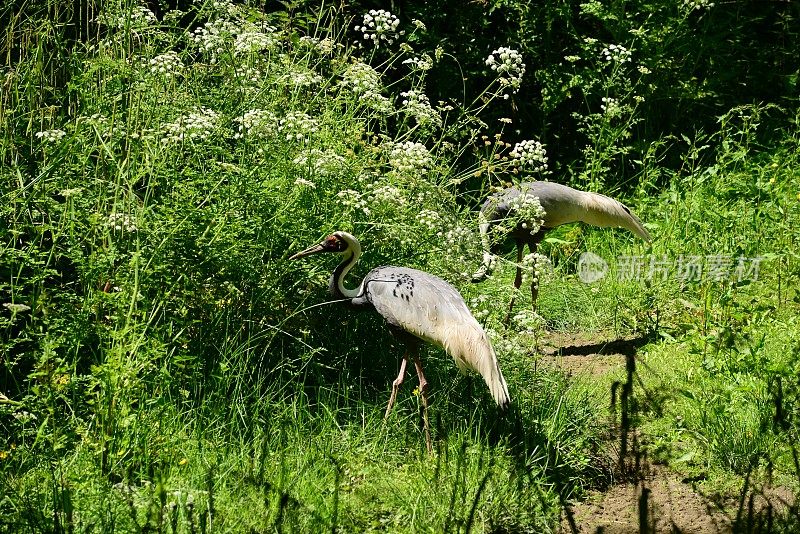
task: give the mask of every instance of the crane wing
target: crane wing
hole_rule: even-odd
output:
[[[415,269],[388,266],[375,268],[363,279],[361,295],[352,301],[356,305],[368,302],[381,314],[388,323],[420,338],[443,348],[454,360],[459,369],[471,369],[481,374],[498,405],[504,408],[510,401],[507,386],[500,370],[496,355],[485,332],[471,313],[459,292],[451,285],[440,278]]]

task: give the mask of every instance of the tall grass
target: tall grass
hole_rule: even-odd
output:
[[[632,332],[654,342],[641,351],[664,393],[656,410],[637,388],[636,406],[666,458],[690,442],[692,457],[737,473],[768,462],[788,474],[796,429],[794,376],[796,335],[797,131],[786,133],[782,145],[755,157],[759,116],[784,111],[756,106],[736,109],[721,119],[719,133],[696,139],[680,170],[658,166],[669,139],[653,147],[632,203],[657,237],[648,249],[620,233],[575,227],[558,230],[544,247],[555,267],[542,281],[539,314],[527,310],[507,329],[502,328],[514,265],[504,261],[495,278],[477,287],[468,282],[481,257],[471,202],[512,175],[558,178],[513,156],[509,121],[483,124],[484,112],[514,90],[512,71],[489,71],[486,91],[440,103],[426,99],[429,68],[452,59],[439,50],[422,49],[424,24],[412,24],[377,47],[350,32],[355,22],[338,11],[266,14],[256,7],[213,1],[155,15],[141,3],[113,2],[75,12],[50,2],[11,14],[4,38],[8,65],[0,72],[0,226],[0,331],[0,525],[11,530],[208,532],[277,530],[542,531],[553,529],[566,502],[610,481],[615,473],[607,451],[608,391],[539,364],[534,350],[547,329]],[[515,406],[501,417],[479,379],[457,375],[449,358],[432,348],[424,356],[432,391],[435,454],[425,453],[415,386],[402,389],[396,412],[384,422],[383,410],[401,351],[374,314],[355,313],[325,301],[330,262],[289,263],[287,256],[339,228],[361,237],[366,253],[357,274],[384,263],[416,266],[457,285],[495,342]],[[718,284],[619,280],[612,275],[590,287],[574,277],[576,258],[585,248],[604,255],[766,255],[758,281]],[[598,186],[619,139],[597,131],[595,156],[587,152],[589,174],[575,178]],[[782,416],[769,423],[779,387]],[[718,157],[706,160],[699,155],[711,145]]]
[[[16,58],[3,73],[2,220],[7,230],[2,249],[3,352],[2,522],[8,529],[157,531],[374,529],[429,530],[549,528],[560,501],[587,484],[586,441],[592,442],[594,419],[583,394],[548,372],[531,375],[523,361],[517,373],[549,389],[544,403],[519,395],[519,412],[498,421],[487,393],[471,379],[454,378],[452,363],[432,353],[426,363],[434,385],[435,456],[423,452],[416,396],[403,392],[396,415],[385,423],[380,416],[400,353],[375,317],[355,315],[335,306],[320,306],[330,263],[286,263],[287,255],[335,229],[351,230],[364,240],[366,264],[392,262],[421,267],[462,284],[479,260],[470,215],[456,200],[458,177],[447,161],[465,151],[463,132],[478,121],[472,109],[454,110],[433,106],[424,99],[424,71],[401,60],[434,61],[405,49],[354,48],[341,39],[343,29],[321,16],[290,23],[241,5],[205,3],[186,16],[165,12],[159,20],[141,4],[123,2],[104,5],[91,15],[83,41],[70,34],[71,25],[50,25],[52,13],[31,11],[7,31]],[[487,90],[488,99],[500,97],[499,86]]]

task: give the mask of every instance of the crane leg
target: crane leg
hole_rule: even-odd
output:
[[[394,404],[399,387],[403,383],[407,362],[408,351],[407,350],[403,357],[399,373],[397,377],[392,384],[392,392],[390,398],[389,403],[386,410],[384,419],[388,418]]]
[[[429,453],[433,452],[429,425],[427,392],[428,390],[428,383],[424,376],[422,366],[418,354],[414,354],[414,361],[419,381],[419,388],[423,409],[423,422],[426,441],[426,446]]]
[[[512,295],[507,314],[503,323],[505,327],[508,327],[516,296],[522,282],[522,271],[521,264],[523,256],[523,250],[524,244],[521,239],[516,239],[517,255],[517,263],[516,274],[514,282],[515,291]]]

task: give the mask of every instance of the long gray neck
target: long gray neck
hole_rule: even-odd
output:
[[[335,297],[341,299],[351,299],[357,297],[360,292],[360,288],[353,289],[349,289],[344,286],[343,281],[345,277],[350,270],[357,262],[360,256],[360,250],[347,249],[344,259],[335,269],[331,276],[329,283],[329,291]]]

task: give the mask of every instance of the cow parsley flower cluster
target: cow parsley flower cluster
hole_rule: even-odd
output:
[[[142,29],[158,22],[154,13],[149,9],[142,5],[134,5],[128,10],[116,10],[112,8],[105,10],[99,15],[98,20],[100,23],[111,28],[120,29],[124,28],[133,29]]]
[[[538,287],[539,280],[541,275],[545,270],[550,268],[551,264],[549,258],[539,253],[531,253],[524,256],[522,260],[522,265],[523,271],[530,273],[533,277],[532,282]]]
[[[344,73],[342,83],[349,88],[354,94],[359,95],[380,91],[380,74],[371,66],[362,62],[356,62],[348,67]]]
[[[392,208],[405,205],[407,202],[401,189],[393,185],[383,184],[379,182],[367,183],[365,187],[366,191],[362,193],[349,189],[340,191],[337,195],[343,205],[360,211],[367,216],[371,216],[373,209]]]
[[[309,180],[302,178],[298,178],[294,180],[294,185],[311,188],[312,189],[316,189],[316,184],[313,182]]]
[[[232,39],[237,30],[237,26],[228,20],[220,19],[219,20],[206,22],[203,26],[197,28],[189,35],[189,39],[194,42],[195,46],[202,52],[210,55],[212,63],[216,62],[217,56],[225,51],[227,42]]]
[[[490,310],[494,305],[487,295],[483,294],[470,299],[469,306],[474,317],[478,320],[485,320],[490,314]]]
[[[278,120],[276,115],[270,111],[259,109],[247,110],[241,117],[234,118],[234,122],[238,123],[237,130],[233,137],[236,139],[247,137],[258,139],[268,138],[277,135],[277,130]]]
[[[236,36],[234,43],[234,53],[238,56],[256,53],[276,47],[279,42],[278,38],[275,34],[276,28],[267,26],[261,31],[255,28],[240,32]]]
[[[371,205],[375,205],[386,204],[394,206],[398,206],[406,204],[406,200],[401,189],[395,186],[386,184],[380,184],[378,181],[366,184],[367,192],[365,192],[367,202]]]
[[[133,233],[137,231],[137,227],[133,218],[126,214],[122,213],[115,213],[110,214],[106,225],[114,231]]]
[[[381,112],[388,112],[391,108],[391,104],[387,97],[380,94],[381,85],[380,74],[371,66],[361,62],[357,62],[349,66],[347,70],[343,73],[342,85],[347,88],[355,95],[360,97],[359,101]]]
[[[385,10],[374,10],[374,9],[363,15],[362,24],[355,26],[355,31],[363,33],[363,39],[370,42],[377,48],[383,43],[389,45],[393,44],[398,37],[404,35],[403,31],[398,32],[399,20],[396,16]]]
[[[151,74],[161,76],[167,78],[171,78],[180,74],[184,66],[176,51],[169,51],[167,52],[156,56],[147,62],[147,67],[150,73]]]
[[[426,126],[431,125],[437,127],[441,126],[442,122],[440,115],[432,108],[429,99],[424,93],[414,90],[410,90],[405,92],[401,92],[402,104],[402,111],[406,114],[414,118],[420,126]]]
[[[527,194],[524,188],[521,194],[509,200],[508,204],[510,213],[514,214],[513,220],[514,226],[519,225],[521,228],[529,231],[531,235],[535,235],[541,227],[545,215],[545,211],[541,205],[539,198],[531,194]]]
[[[258,68],[254,66],[243,65],[235,68],[235,74],[236,78],[243,86],[250,87],[258,87],[264,81],[264,73]]]
[[[441,225],[442,219],[441,215],[436,211],[429,209],[422,209],[417,216],[417,220],[422,227],[429,228],[433,228],[437,227]]]
[[[426,71],[430,70],[433,66],[433,60],[429,54],[425,53],[420,56],[416,56],[405,60],[401,63],[407,65],[413,70]]]
[[[448,251],[448,259],[452,261],[458,276],[465,280],[472,278],[468,270],[475,252],[470,245],[475,242],[475,234],[474,230],[457,223],[444,231],[439,231],[436,236],[441,239],[443,244],[443,249]]]
[[[166,124],[161,128],[165,135],[162,139],[162,143],[180,142],[186,139],[197,140],[201,140],[210,137],[216,128],[219,115],[214,111],[208,108],[202,107],[195,111],[184,115],[174,122]]]
[[[35,133],[35,137],[45,143],[53,144],[61,140],[66,134],[65,130],[57,129],[53,129],[49,130],[40,131]]]
[[[427,170],[432,163],[432,159],[429,151],[423,144],[411,141],[397,143],[391,143],[389,150],[389,163],[396,171],[401,173],[405,172],[414,173],[423,172]]]
[[[290,112],[284,117],[279,119],[278,124],[278,133],[284,137],[288,141],[292,140],[301,141],[307,141],[308,137],[319,129],[317,120],[302,112]]]
[[[323,55],[330,55],[334,49],[344,46],[339,43],[337,43],[332,39],[326,37],[321,39],[309,36],[303,36],[299,38],[299,43]]]
[[[517,143],[509,154],[513,159],[517,167],[524,168],[528,168],[535,172],[546,171],[548,167],[548,159],[546,155],[546,151],[542,143],[536,140],[524,140]]]
[[[309,69],[305,70],[301,70],[297,67],[293,67],[288,73],[280,77],[278,81],[288,86],[301,87],[307,87],[321,84],[324,80],[322,76]]]
[[[683,0],[682,5],[689,11],[707,9],[714,7],[715,3],[708,0]]]
[[[320,176],[327,176],[335,174],[341,171],[346,165],[346,161],[343,157],[331,150],[321,150],[316,148],[311,150],[306,154],[297,157],[292,161],[296,165],[310,170],[312,174]]]
[[[485,64],[498,74],[500,84],[505,88],[510,88],[513,93],[517,92],[521,85],[522,79],[526,71],[526,67],[522,60],[522,55],[516,50],[506,47],[500,47],[492,52],[485,61]],[[505,94],[503,98],[508,98],[509,94]]]
[[[545,320],[537,313],[531,310],[522,310],[511,318],[512,323],[518,332],[532,336],[543,330],[546,324]]]
[[[608,62],[623,63],[629,62],[631,58],[631,52],[623,46],[614,44],[611,44],[604,48],[603,48],[600,54],[602,59]]]
[[[84,116],[78,117],[77,122],[79,126],[89,125],[88,133],[91,135],[96,135],[103,139],[110,139],[114,137],[119,138],[125,137],[127,134],[126,130],[119,124],[123,121],[113,121],[109,118],[99,113],[96,113],[90,116]],[[149,131],[145,130],[139,134],[143,133],[149,136]]]
[[[610,97],[602,97],[601,110],[609,117],[614,117],[619,116],[622,112],[622,107],[618,100]]]

